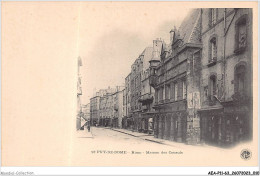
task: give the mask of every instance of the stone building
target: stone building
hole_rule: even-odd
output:
[[[132,65],[131,68],[130,86],[130,90],[131,94],[130,102],[132,121],[132,129],[136,131],[142,131],[144,130],[142,124],[142,104],[140,100],[141,96],[142,96],[141,92],[142,88],[142,79],[144,71],[148,69],[149,67],[149,60],[151,60],[153,51],[153,47],[147,47],[135,61]]]
[[[100,96],[97,95],[97,96],[92,97],[90,100],[90,123],[93,127],[94,126],[99,123],[100,111]]]
[[[200,131],[197,111],[200,107],[200,78],[201,74],[200,71],[201,53],[202,45],[200,37],[201,21],[201,9],[195,9],[185,18],[178,30],[175,28],[170,31],[170,44],[168,45],[163,42],[161,53],[157,53],[150,62],[150,85],[155,88],[155,100],[154,107],[156,111],[154,118],[154,137],[181,142],[185,142],[189,144],[194,144],[199,142],[199,137]]]
[[[81,102],[82,90],[81,83],[81,79],[80,68],[82,65],[82,61],[80,57],[78,57],[78,73],[77,88],[77,111],[76,124],[76,128],[78,131],[81,127],[81,120],[82,116],[83,112],[82,114]]]
[[[98,92],[97,93],[100,97],[99,117],[99,121],[98,122],[99,126],[103,126],[107,127],[108,126],[112,126],[112,122],[114,115],[114,99],[113,95],[116,91],[116,89],[108,87],[108,89],[102,89]]]
[[[151,49],[147,50],[144,51],[143,71],[141,75],[141,96],[139,100],[140,103],[141,101],[141,117],[139,120],[139,131],[146,133],[153,133],[153,115],[155,111],[153,108],[154,102],[154,95],[155,91],[153,87],[150,85],[149,80],[150,72],[149,61],[153,59],[157,54],[161,53],[162,46],[163,42],[161,39],[155,39],[157,40],[153,40],[153,46]]]
[[[131,72],[125,79],[125,86],[124,97],[123,102],[125,110],[124,112],[125,112],[122,122],[122,128],[126,129],[130,129],[133,124],[133,122],[131,118],[131,108],[130,104],[131,98],[130,100],[131,96],[130,86],[131,78]]]
[[[124,91],[123,87],[117,86],[116,91],[113,95],[113,105],[114,113],[112,121],[112,127],[117,128],[122,128],[123,111],[123,89]]]
[[[84,114],[84,118],[86,121],[90,121],[90,103],[83,105],[82,106],[82,110]]]
[[[113,95],[112,95],[115,91],[115,89],[108,87],[108,89],[101,89],[97,92],[95,92],[93,97],[90,100],[90,114],[91,124],[94,125],[98,124],[99,125],[103,126],[107,126],[112,124],[113,110]]]
[[[130,86],[131,98],[130,106],[131,108],[131,127],[133,130],[137,130],[138,128],[138,123],[137,121],[139,117],[141,110],[141,103],[138,101],[140,96],[141,96],[141,76],[143,60],[143,56],[140,55],[135,61],[132,65],[131,68]]]
[[[201,9],[202,15],[202,25],[201,34],[203,46],[201,66],[202,70],[201,85],[200,89],[201,95],[201,110],[199,110],[201,130],[201,141],[204,142],[217,145],[225,145],[234,144],[241,141],[251,139],[252,135],[252,50],[252,9],[237,9],[227,8],[215,9]]]

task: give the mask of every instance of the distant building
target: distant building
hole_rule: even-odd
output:
[[[90,101],[90,121],[91,125],[95,125],[94,126],[99,123],[100,111],[99,112],[100,104],[100,96],[95,96],[91,98]]]
[[[82,110],[84,115],[84,119],[87,121],[90,121],[90,103],[89,103],[85,105],[82,105]]]
[[[90,99],[90,115],[91,123],[92,125],[107,126],[112,126],[112,120],[114,116],[114,99],[113,95],[116,91],[116,88],[112,88],[108,87],[108,89],[102,89],[97,92],[95,92],[95,96]]]
[[[149,48],[149,51],[147,48],[143,53],[144,57],[143,62],[143,67],[141,77],[141,95],[139,99],[139,101],[141,104],[141,118],[139,118],[139,131],[146,133],[153,133],[154,125],[153,120],[153,116],[155,112],[154,108],[153,110],[154,100],[155,91],[154,89],[150,84],[149,79],[150,73],[151,71],[149,67],[149,63],[153,58],[158,57],[160,56],[162,48],[163,41],[160,39],[155,39],[157,40],[153,40],[153,47]]]
[[[143,74],[147,67],[148,69],[149,67],[149,60],[151,60],[153,51],[153,47],[147,47],[135,61],[132,65],[131,68],[130,84],[131,100],[130,105],[132,118],[131,116],[132,125],[132,129],[136,131],[143,131],[142,126],[142,103],[140,102],[142,86],[142,80]]]
[[[124,116],[122,120],[122,128],[129,129],[130,129],[133,124],[132,118],[130,102],[131,102],[131,93],[130,89],[131,79],[131,72],[125,79],[125,85],[124,98],[124,102],[123,100],[125,111]]]
[[[112,121],[112,127],[117,128],[122,128],[123,111],[123,94],[124,90],[123,87],[117,86],[116,91],[113,95],[113,102],[114,108],[113,106],[114,112],[114,113]]]
[[[81,82],[80,67],[82,66],[82,61],[80,57],[78,57],[78,73],[77,88],[77,111],[76,124],[76,128],[78,131],[81,127],[81,119],[83,115],[81,105],[81,97],[82,93]]]

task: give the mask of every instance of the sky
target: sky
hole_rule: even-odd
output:
[[[131,65],[147,46],[151,46],[154,39],[159,38],[163,39],[168,44],[170,37],[169,32],[174,26],[179,27],[181,22],[188,13],[190,9],[186,8],[175,3],[153,2],[100,2],[81,2],[79,7],[78,34],[78,53],[82,60],[83,66],[81,67],[82,85],[83,94],[81,100],[83,104],[89,103],[89,99],[93,96],[94,92],[104,88],[124,85],[124,79],[130,72]]]

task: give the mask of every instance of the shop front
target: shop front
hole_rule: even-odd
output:
[[[251,133],[251,125],[252,127],[251,121],[252,115],[246,106],[242,106],[238,107],[232,106],[227,106],[227,104],[224,108],[215,110],[211,109],[198,112],[200,116],[201,136],[201,142],[213,145],[223,146],[230,146],[243,141],[250,139]]]
[[[175,141],[178,142],[185,142],[186,140],[186,126],[187,122],[186,121],[187,115],[186,111],[179,111],[175,112],[171,112],[156,114],[153,120],[154,122],[154,136],[157,138]]]

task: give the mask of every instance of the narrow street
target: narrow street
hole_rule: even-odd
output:
[[[114,146],[112,147],[126,146],[137,147],[141,144],[142,147],[148,146],[150,147],[152,146],[156,148],[161,147],[165,147],[164,145],[153,142],[147,141],[141,138],[136,137],[126,134],[106,128],[96,127],[92,127],[91,130],[92,137],[89,137],[89,135],[84,136],[84,135],[78,138],[78,142],[83,145],[87,143],[89,145],[92,147],[96,148]],[[89,132],[85,131],[84,130],[83,134]]]
[[[111,160],[117,159],[117,162],[120,161],[118,164],[123,165],[131,160],[134,162],[138,163],[137,156],[138,154],[141,158],[146,156],[146,151],[157,152],[161,152],[162,150],[169,151],[180,151],[180,148],[177,148],[144,140],[144,139],[126,134],[121,133],[107,128],[93,127],[92,126],[91,131],[92,136],[90,136],[88,130],[76,131],[82,134],[76,136],[73,143],[71,152],[71,164],[73,163],[74,166],[86,166],[94,164],[102,166],[102,164],[107,165],[108,164],[114,165],[114,162]],[[124,152],[127,154],[113,154],[109,152]],[[151,154],[151,158],[157,159],[155,158],[159,155],[156,155]]]
[[[185,164],[185,158],[188,159],[192,156],[202,161],[207,161],[214,160],[214,158],[209,158],[208,155],[200,155],[201,152],[208,153],[222,154],[225,152],[227,157],[233,153],[226,152],[231,149],[224,149],[212,146],[204,145],[201,146],[187,145],[183,143],[171,142],[169,141],[166,145],[150,141],[144,140],[144,136],[136,137],[107,128],[97,127],[92,127],[90,132],[83,130],[78,131],[72,141],[70,159],[68,164],[72,166],[147,166],[155,165],[158,166],[180,166]],[[194,165],[196,165],[196,160],[194,160]],[[237,157],[240,158],[238,153]],[[172,145],[168,145],[169,142]],[[148,161],[150,162],[143,162]]]

